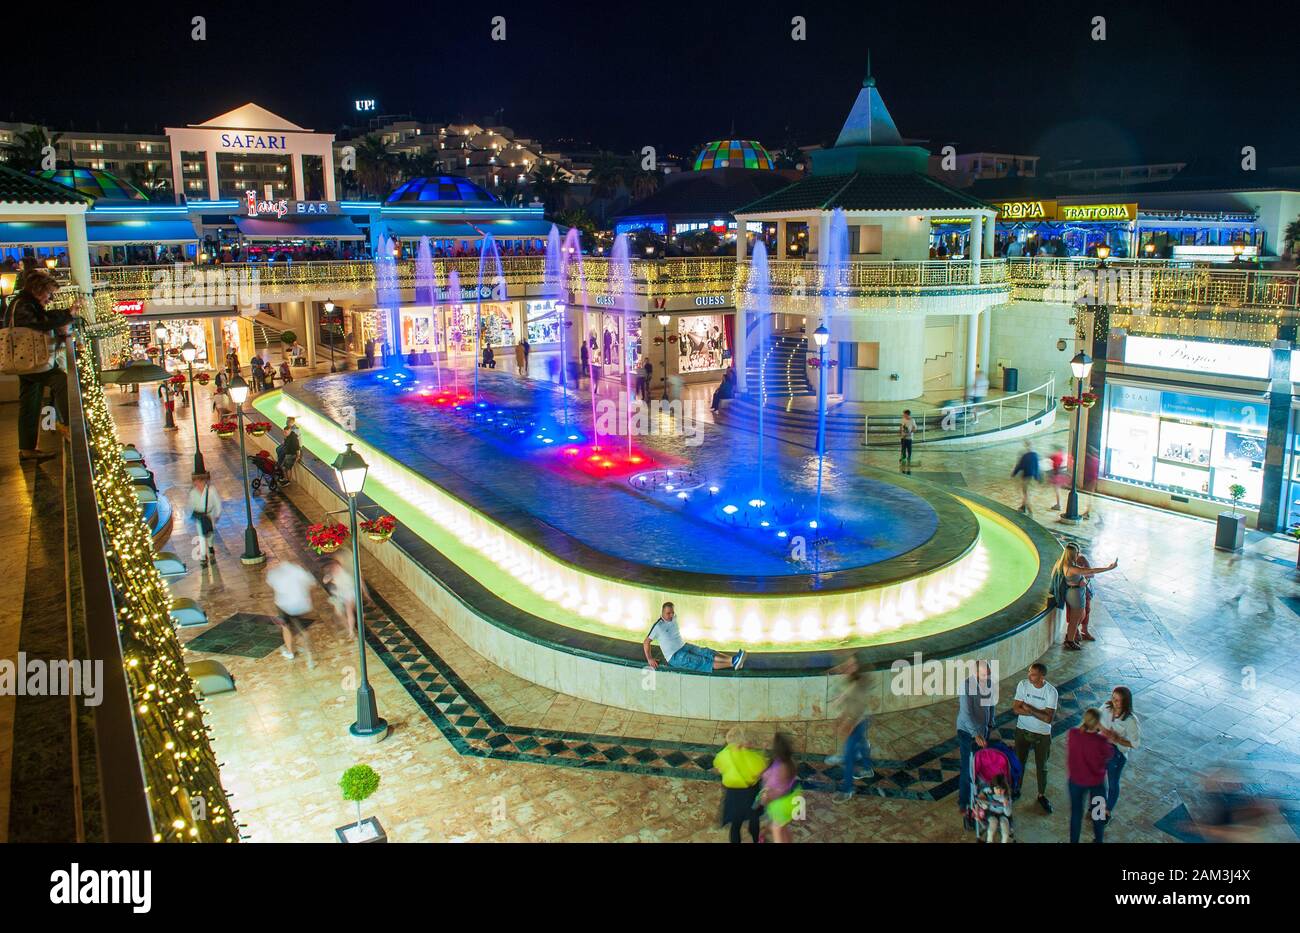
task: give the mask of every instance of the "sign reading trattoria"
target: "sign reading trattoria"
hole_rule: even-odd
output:
[[[1058,205],[1058,219],[1065,221],[1132,221],[1136,219],[1138,203],[1118,203],[1120,204]]]

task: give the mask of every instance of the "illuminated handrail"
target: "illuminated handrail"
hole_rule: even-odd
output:
[[[1055,374],[1051,374],[1047,381],[1029,390],[975,402],[968,402],[926,410],[913,409],[913,417],[918,429],[913,439],[920,443],[993,432],[1026,423],[1049,412],[1056,405]],[[895,441],[902,415],[874,416],[864,416],[864,443],[870,445],[873,427],[878,435],[894,432],[890,442]],[[1035,405],[1032,399],[1042,396],[1042,406]],[[933,422],[938,424],[938,431],[928,428]]]
[[[1104,296],[1100,303],[1124,307],[1162,307],[1256,308],[1274,310],[1300,310],[1300,271],[1272,271],[1204,265],[1189,266],[1183,261],[1158,259],[1109,260],[1103,268],[1091,257],[1053,257],[1040,259],[1008,259],[1010,281],[1016,286],[1049,286],[1068,292],[1083,290]],[[1033,297],[1032,292],[1021,297]]]
[[[776,260],[769,262],[769,282],[774,295],[790,292],[823,294],[829,292],[846,295],[876,290],[997,286],[1007,281],[1006,260],[986,259],[977,262],[965,260],[881,261],[847,261],[832,270],[816,260]],[[736,286],[738,291],[749,291],[752,263],[746,260],[738,269]]]

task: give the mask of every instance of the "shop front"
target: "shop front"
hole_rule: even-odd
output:
[[[995,238],[995,254],[1012,258],[1026,256],[1095,256],[1099,246],[1107,246],[1113,258],[1134,257],[1136,247],[1135,234],[1138,211],[1138,203],[1090,203],[1068,204],[1055,200],[992,201],[998,210]]]
[[[401,308],[401,346],[404,354],[420,357],[443,358],[448,351],[455,356],[475,353],[475,321],[481,322],[478,350],[486,346],[492,347],[495,353],[504,348],[513,348],[523,334],[521,303],[517,301],[484,301],[480,307],[477,303],[452,304],[432,306],[405,306]]]

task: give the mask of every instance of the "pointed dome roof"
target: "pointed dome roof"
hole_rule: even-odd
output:
[[[903,140],[876,86],[876,82],[870,71],[870,63],[868,59],[868,72],[861,89],[835,143],[837,147],[856,145],[881,146],[903,146]]]
[[[717,168],[741,168],[771,170],[775,168],[774,161],[769,153],[758,141],[750,140],[724,139],[709,142],[702,148],[695,161],[694,170],[699,171]]]
[[[79,167],[43,171],[38,173],[36,177],[63,185],[82,194],[103,202],[149,202],[149,196],[130,183],[105,170]]]

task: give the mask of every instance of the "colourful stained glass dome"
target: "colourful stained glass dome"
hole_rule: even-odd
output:
[[[774,170],[774,161],[768,152],[759,142],[752,140],[721,140],[707,143],[696,158],[694,169],[698,171],[719,168],[741,168]]]
[[[499,203],[497,197],[462,176],[431,176],[410,179],[395,189],[388,197],[385,203],[442,202],[465,202],[491,204]]]
[[[149,201],[149,197],[144,192],[110,172],[102,170],[77,167],[43,171],[38,173],[38,177],[70,187],[82,194],[104,201]]]

